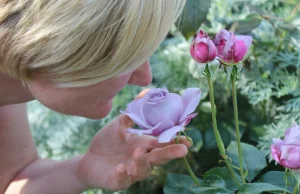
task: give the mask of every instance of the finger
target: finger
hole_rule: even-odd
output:
[[[162,165],[173,159],[182,158],[187,155],[188,151],[187,147],[185,145],[181,144],[172,144],[174,145],[169,145],[163,148],[157,148],[148,153],[148,159],[150,163],[150,165],[155,166]]]
[[[116,117],[114,121],[117,121],[118,122],[120,126],[119,127],[125,128],[129,128],[134,126],[134,122],[126,115],[124,114],[119,115],[118,117]]]
[[[134,181],[138,181],[146,179],[147,177],[151,175],[151,173],[152,169],[150,164],[147,158],[147,150],[144,148],[138,148],[134,151],[133,156],[133,157],[136,169],[136,174],[134,175],[133,176]]]
[[[145,94],[149,92],[151,90],[148,88],[143,90],[136,96],[135,100],[136,99],[142,98]]]
[[[147,146],[151,149],[157,148],[161,148],[165,147],[169,145],[176,144],[175,138],[171,141],[167,143],[159,143],[157,140],[157,138],[151,138],[153,139],[149,140],[149,146]],[[177,139],[179,139],[179,144],[184,144],[187,148],[188,146],[188,148],[192,146],[191,142],[187,140],[188,139],[184,136],[181,136]]]
[[[119,164],[116,168],[115,172],[117,183],[118,181],[118,186],[119,190],[127,189],[132,183],[131,177],[129,175],[126,169],[126,166],[123,164]]]

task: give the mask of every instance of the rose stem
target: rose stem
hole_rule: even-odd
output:
[[[182,159],[184,163],[187,170],[194,181],[196,185],[200,186],[200,183],[198,179],[193,172],[191,168],[186,159],[186,157],[183,157]],[[178,135],[175,139],[176,143],[179,144]]]
[[[188,136],[185,131],[181,131],[185,136],[187,140],[191,143],[192,146],[193,144],[193,142],[191,138],[189,137]],[[185,129],[186,129],[186,128],[185,127]]]
[[[237,142],[238,150],[239,164],[239,168],[240,174],[242,178],[242,182],[245,183],[245,177],[243,169],[243,160],[241,144],[239,127],[238,116],[237,99],[236,90],[235,75],[231,76],[232,93],[233,99],[234,114],[234,118],[236,133]]]
[[[239,187],[240,184],[236,176],[226,155],[224,145],[218,130],[217,126],[216,113],[214,97],[214,93],[212,79],[211,81],[210,76],[207,76],[208,83],[209,87],[209,93],[211,105],[212,117],[214,134],[216,139],[217,145],[219,149],[221,155],[224,160],[227,167],[233,179]]]
[[[296,183],[293,191],[293,194],[297,194],[298,192],[299,185],[300,184]]]

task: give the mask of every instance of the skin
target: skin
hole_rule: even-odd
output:
[[[0,159],[0,193],[11,194],[54,194],[70,194],[79,193],[90,188],[100,188],[115,191],[125,189],[137,181],[143,180],[150,175],[152,167],[164,164],[173,159],[184,157],[190,144],[184,137],[180,139],[180,144],[169,143],[165,144],[159,144],[156,138],[148,136],[137,136],[129,133],[125,130],[135,124],[125,115],[120,115],[97,133],[93,139],[89,148],[85,154],[62,161],[57,161],[39,158],[30,132],[27,118],[25,102],[36,99],[48,107],[58,112],[70,115],[77,115],[95,119],[99,119],[105,117],[111,109],[113,97],[127,84],[146,86],[151,83],[152,77],[148,61],[134,71],[102,82],[89,87],[79,88],[58,88],[46,80],[37,79],[30,83],[27,87],[23,87],[21,83],[3,75],[0,76],[0,93],[5,95],[0,95]],[[144,95],[146,91],[143,91],[137,98]]]

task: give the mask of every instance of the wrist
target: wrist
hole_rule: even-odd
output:
[[[72,172],[74,173],[73,178],[74,185],[76,185],[76,190],[80,192],[82,192],[88,189],[91,189],[91,185],[90,187],[82,177],[79,168],[80,170],[80,166],[84,157],[85,156],[81,155],[79,156],[73,157],[70,161],[70,166],[73,166],[73,168]]]
[[[82,156],[77,156],[70,159],[62,161],[56,161],[48,159],[38,159],[34,162],[21,171],[10,184],[5,194],[14,194],[18,193],[27,194],[37,193],[50,194],[78,194],[88,189],[87,185],[82,182],[78,175],[78,169]]]

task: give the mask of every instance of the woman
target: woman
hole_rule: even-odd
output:
[[[69,194],[79,193],[90,188],[100,188],[112,190],[119,190],[127,188],[136,181],[142,180],[150,175],[151,167],[164,164],[170,160],[186,156],[188,143],[185,139],[180,140],[182,144],[158,144],[155,138],[147,136],[138,137],[127,133],[126,129],[134,124],[128,117],[121,115],[101,130],[94,138],[87,153],[62,162],[39,158],[28,126],[25,103],[31,100],[36,99],[51,109],[64,114],[81,116],[94,119],[99,119],[104,117],[110,112],[113,98],[126,84],[133,84],[143,86],[150,84],[152,77],[148,60],[163,39],[183,8],[183,0],[45,0],[0,0],[0,159],[0,193],[11,194]]]

